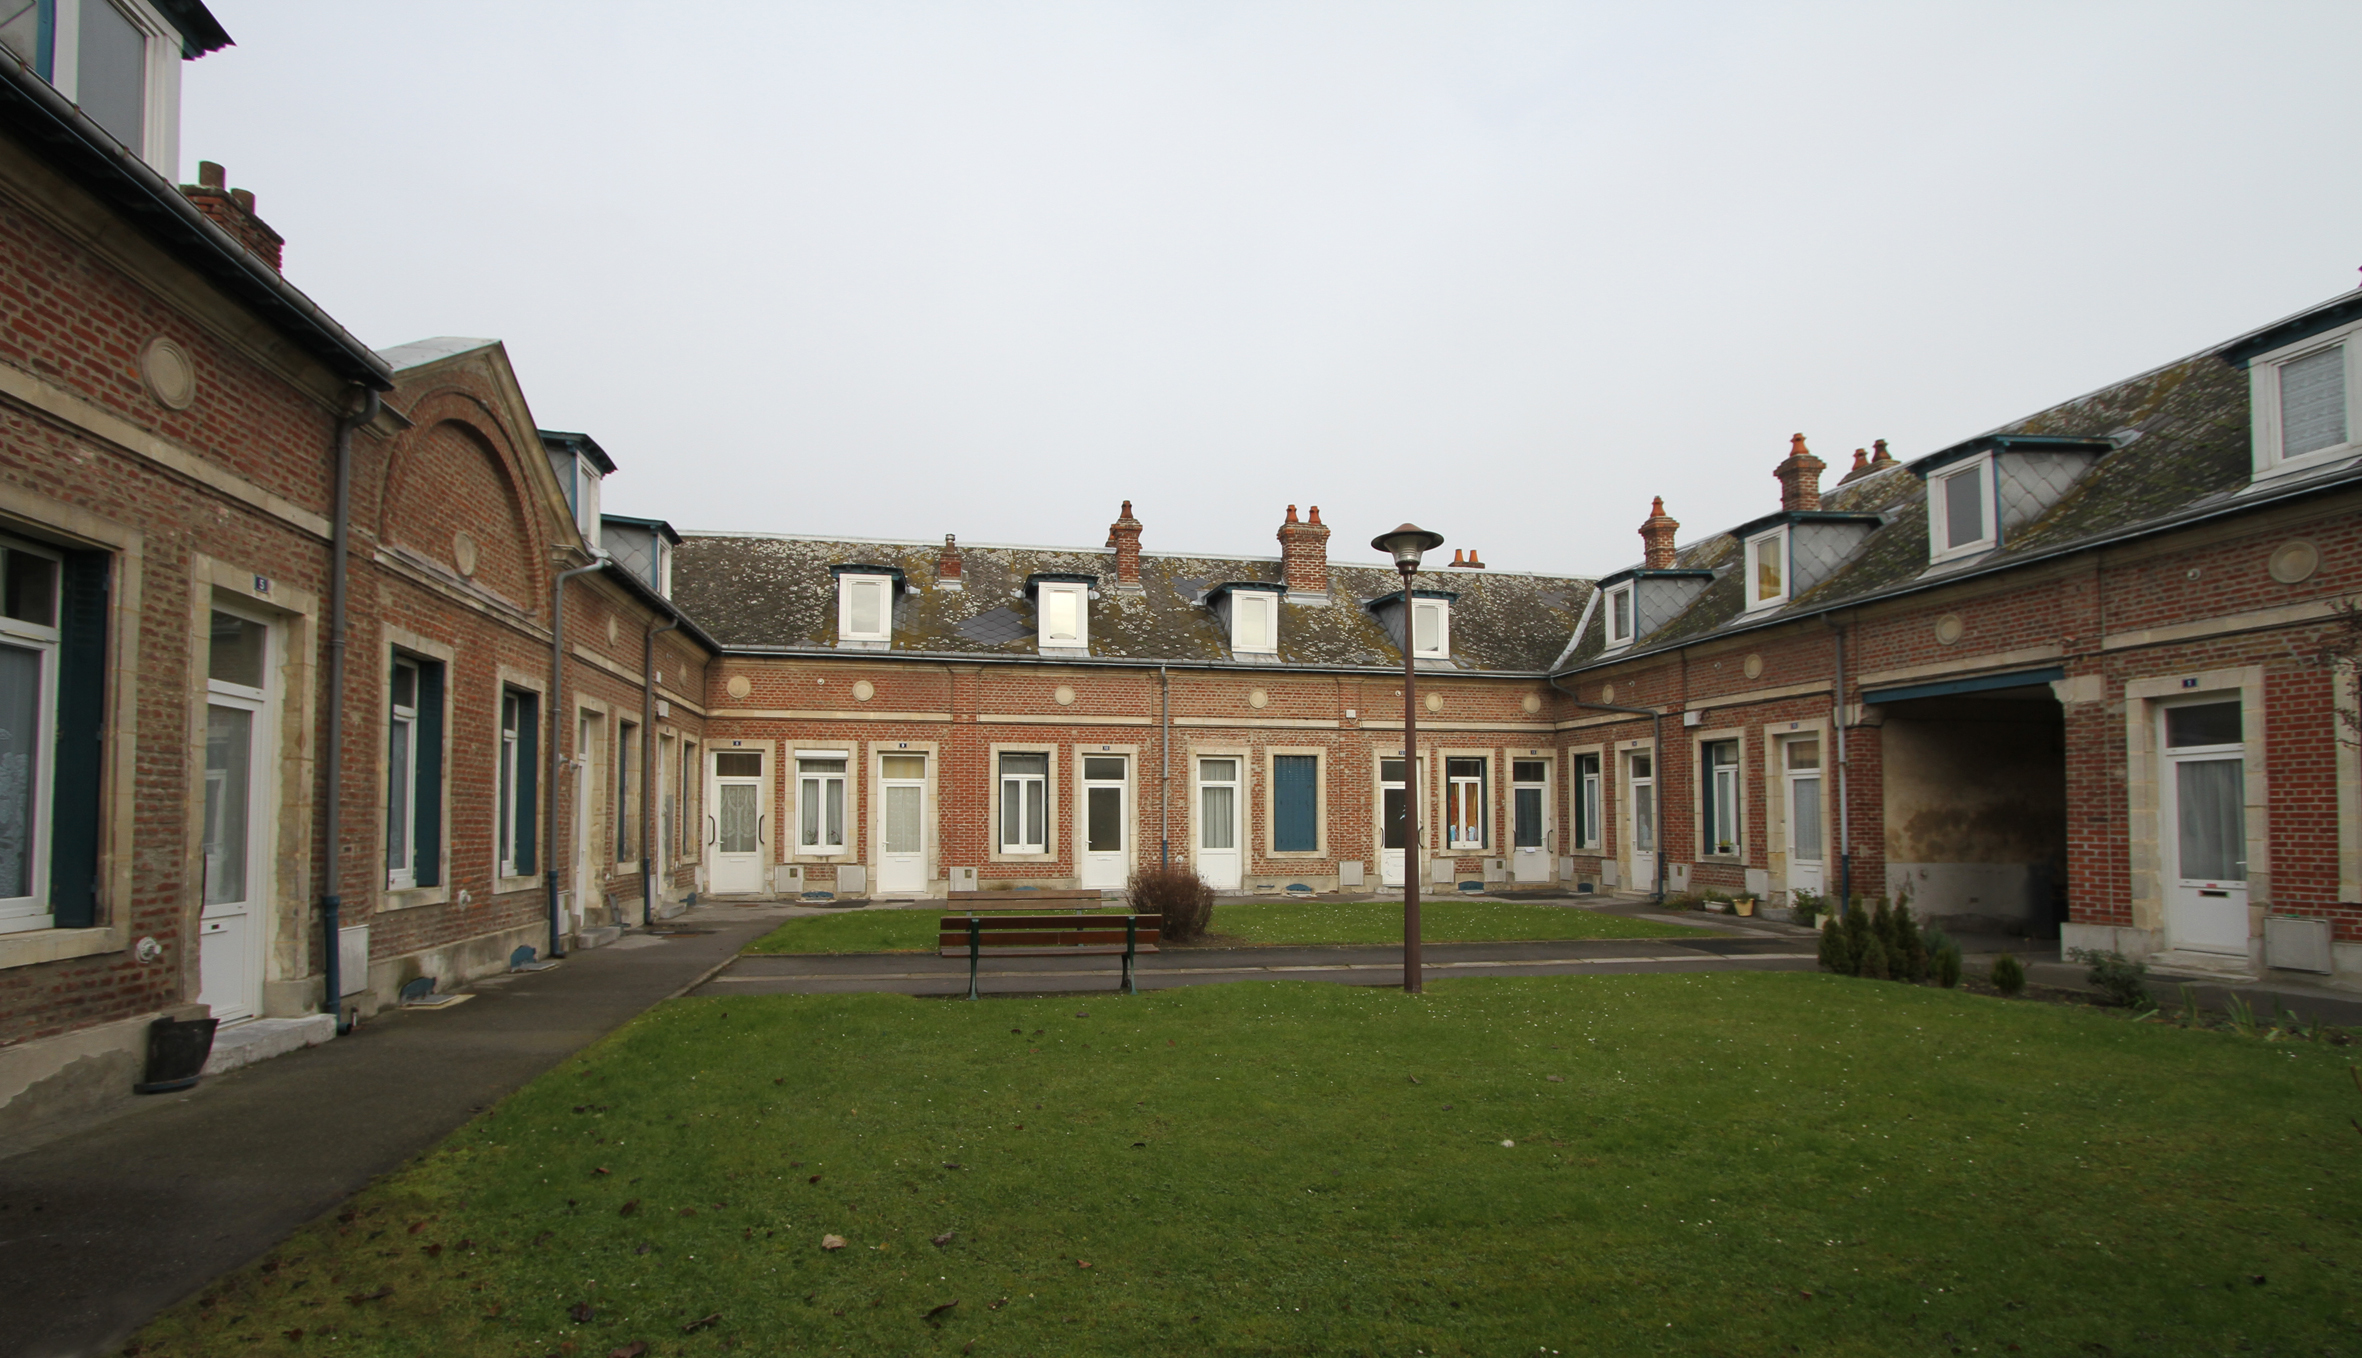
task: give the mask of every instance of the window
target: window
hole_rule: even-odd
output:
[[[60,558],[27,546],[11,543],[0,547],[0,569],[5,586],[0,608],[0,932],[50,927],[47,839],[56,807],[51,804],[52,762],[59,750],[48,738],[57,704],[60,637],[57,597]]]
[[[1540,849],[1543,845],[1548,766],[1543,760],[1515,760],[1512,764],[1513,790],[1513,846],[1520,849]]]
[[[387,887],[390,891],[434,886],[440,883],[443,688],[444,666],[431,660],[396,654],[390,680],[388,727],[386,840]]]
[[[626,720],[618,724],[618,738],[614,765],[616,780],[613,804],[616,810],[615,855],[618,863],[634,862],[640,858],[639,839],[640,780],[637,776],[640,726]]]
[[[1319,758],[1311,754],[1272,755],[1273,851],[1280,853],[1307,853],[1319,850]]]
[[[1738,772],[1738,750],[1736,740],[1704,743],[1701,747],[1701,853],[1708,855],[1736,855],[1739,843]]]
[[[1601,757],[1596,754],[1575,755],[1574,846],[1578,848],[1595,849],[1601,847]]]
[[[847,757],[838,753],[798,751],[798,852],[813,854],[842,853],[846,842],[846,819]]]
[[[2255,476],[2306,469],[2360,452],[2355,443],[2350,393],[2356,388],[2360,327],[2348,326],[2325,337],[2310,337],[2298,345],[2258,358],[2250,365]]]
[[[498,875],[510,877],[532,874],[535,870],[538,760],[538,695],[504,687],[501,699],[497,823]]]
[[[1455,850],[1479,851],[1485,847],[1487,760],[1482,758],[1446,757],[1446,847]]]
[[[1789,598],[1788,564],[1789,533],[1786,527],[1748,539],[1745,551],[1745,607],[1750,610],[1769,607],[1785,602]]]
[[[839,577],[839,639],[847,641],[890,641],[893,617],[893,579],[887,576],[845,575]]]
[[[1941,561],[1994,547],[1998,541],[1991,482],[1991,461],[1989,455],[1982,455],[1929,475],[1927,485],[1931,561]]]
[[[1259,653],[1276,653],[1276,641],[1278,596],[1274,593],[1256,590],[1233,590],[1230,595],[1231,619],[1231,647],[1234,652]]]
[[[1046,832],[1049,755],[1045,753],[1005,753],[999,756],[1000,852],[1007,854],[1042,854],[1047,852]]]
[[[1414,598],[1411,602],[1411,635],[1413,656],[1425,658],[1449,658],[1449,605],[1447,600]]]
[[[170,56],[177,56],[179,42],[161,16],[139,0],[5,0],[0,3],[0,45],[80,107],[83,113],[126,147],[164,173],[177,173],[175,134],[168,124],[178,112],[169,103],[177,88],[169,84],[158,92],[168,128],[152,147],[147,136],[150,98],[150,41],[171,43]]]
[[[1087,649],[1087,586],[1080,583],[1041,583],[1037,589],[1039,624],[1038,645],[1042,648]]]
[[[1607,594],[1606,632],[1607,644],[1610,648],[1628,645],[1634,640],[1634,586],[1629,583],[1610,589]]]
[[[2175,865],[2178,878],[2213,886],[2246,881],[2247,858],[2245,811],[2243,717],[2241,702],[2233,699],[2165,708],[2165,743],[2173,780]]]

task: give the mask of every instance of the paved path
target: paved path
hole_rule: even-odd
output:
[[[1474,975],[1616,974],[1741,969],[1814,969],[1817,960],[1810,937],[1732,936],[1700,939],[1634,939],[1514,943],[1427,944],[1423,951],[1429,979]],[[925,996],[966,994],[967,961],[919,953],[828,956],[749,956],[737,960],[696,990],[699,995],[884,991]],[[1176,948],[1138,959],[1137,982],[1142,990],[1252,979],[1297,979],[1365,985],[1397,985],[1401,977],[1400,945],[1292,947]],[[979,988],[990,995],[1112,990],[1120,974],[1119,959],[1094,956],[987,959]]]
[[[186,1094],[138,1101],[129,1112],[88,1131],[0,1161],[0,1355],[65,1358],[109,1353],[156,1312],[268,1250],[296,1228],[442,1139],[470,1117],[653,1004],[696,982],[787,912],[713,907],[690,912],[659,927],[713,930],[676,939],[634,934],[608,947],[576,955],[553,970],[478,984],[474,999],[444,1010],[383,1014],[342,1039],[212,1078]]]

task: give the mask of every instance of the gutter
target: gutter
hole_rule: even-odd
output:
[[[1650,785],[1652,806],[1654,877],[1654,903],[1663,905],[1667,870],[1662,809],[1665,772],[1662,760],[1662,726],[1663,714],[1661,710],[1584,701],[1560,685],[1557,676],[1549,676],[1546,681],[1576,707],[1650,717],[1652,724],[1652,776]]]
[[[383,392],[393,389],[391,371],[385,362],[282,276],[244,248],[153,169],[99,127],[44,80],[11,57],[0,57],[0,109],[10,114],[11,129],[62,173],[127,217],[178,260],[194,268],[329,365],[340,378]]]

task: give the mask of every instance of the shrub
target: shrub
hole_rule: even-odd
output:
[[[2068,949],[2067,961],[2088,965],[2087,980],[2107,995],[2115,1003],[2124,1007],[2143,1009],[2151,1007],[2151,999],[2145,984],[2146,962],[2129,959],[2116,950]]]
[[[1796,889],[1790,892],[1791,907],[1797,923],[1807,927],[1813,927],[1820,916],[1828,912],[1826,897],[1808,890]]]
[[[1896,979],[1916,984],[1928,978],[1930,967],[1929,950],[1910,911],[1899,898],[1891,918],[1898,952],[1894,959]]]
[[[1945,988],[1955,988],[1961,979],[1962,969],[1962,957],[1960,947],[1940,929],[1930,926],[1921,936],[1922,944],[1927,957],[1930,973]]]
[[[1870,937],[1860,957],[1858,975],[1866,979],[1891,979],[1890,959],[1883,942],[1873,933]]]
[[[1871,937],[1869,913],[1864,899],[1857,895],[1853,899],[1840,924],[1846,935],[1848,954],[1855,961],[1851,974],[1860,974],[1860,963]]]
[[[1858,958],[1852,948],[1848,931],[1838,925],[1821,930],[1819,942],[1819,962],[1824,969],[1840,975],[1854,975],[1858,967]]]
[[[2004,995],[2015,996],[2023,991],[2026,981],[2024,969],[2013,955],[2005,953],[1996,958],[1991,968],[1990,979],[1992,985]]]
[[[1887,898],[1883,896],[1877,897],[1869,922],[1869,927],[1891,961],[1900,961],[1901,944],[1896,932],[1894,918],[1889,908]]]
[[[1209,926],[1215,898],[1213,890],[1189,867],[1178,864],[1159,866],[1145,866],[1134,872],[1127,892],[1133,911],[1162,915],[1162,938],[1176,942],[1191,942],[1203,936]]]

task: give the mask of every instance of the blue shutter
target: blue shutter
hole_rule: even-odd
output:
[[[518,730],[516,783],[517,817],[514,845],[514,861],[518,874],[525,875],[536,872],[538,819],[538,697],[533,694],[518,691],[514,695],[518,704]]]
[[[1317,850],[1318,845],[1317,807],[1318,803],[1317,757],[1309,755],[1274,755],[1273,774],[1274,798],[1274,849],[1281,852],[1301,852]]]
[[[105,649],[111,558],[105,551],[66,552],[59,599],[60,646],[56,714],[49,898],[55,928],[89,928],[98,924],[98,874],[106,698]]]
[[[445,667],[438,662],[418,660],[418,729],[414,808],[414,884],[420,888],[440,885],[442,792],[444,762],[444,713]]]

